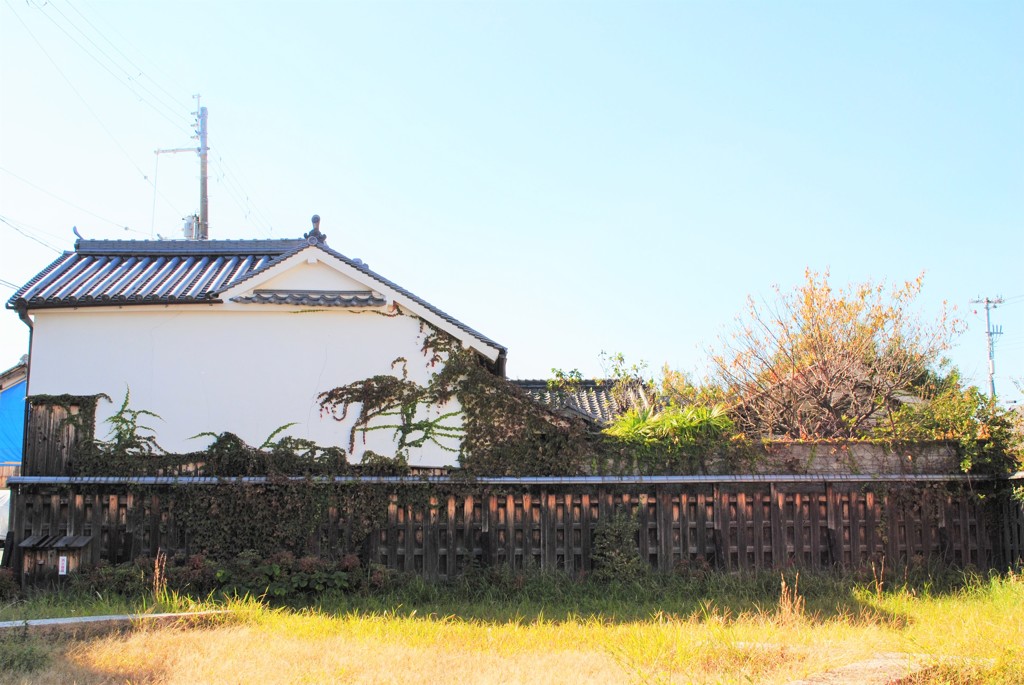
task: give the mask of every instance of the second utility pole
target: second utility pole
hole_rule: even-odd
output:
[[[990,397],[993,402],[996,395],[994,381],[994,336],[1002,334],[1002,327],[1000,326],[995,329],[991,326],[990,311],[1004,301],[1002,297],[992,298],[985,297],[984,299],[978,299],[970,301],[973,303],[984,303],[986,312],[986,330],[988,353]]]

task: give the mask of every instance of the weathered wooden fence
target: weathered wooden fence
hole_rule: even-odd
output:
[[[502,565],[585,573],[592,569],[595,536],[601,523],[623,508],[637,518],[637,551],[655,568],[668,572],[684,566],[734,571],[785,568],[860,568],[884,557],[890,567],[921,562],[984,570],[1019,563],[1024,557],[1024,512],[1019,502],[1003,497],[978,498],[972,489],[977,483],[965,476],[936,474],[951,456],[942,451],[916,462],[917,473],[865,476],[844,473],[624,478],[569,478],[480,479],[471,486],[460,481],[459,495],[433,495],[429,485],[450,482],[437,473],[401,482],[403,492],[422,483],[425,489],[412,505],[393,495],[378,520],[383,521],[358,547],[365,560],[432,579],[453,577],[474,566]],[[92,437],[94,398],[31,398],[23,475],[11,478],[11,542],[27,556],[5,555],[4,559],[32,577],[68,550],[81,564],[116,563],[164,552],[193,551],[189,535],[174,514],[178,488],[219,488],[218,479],[188,476],[71,478],[68,470],[77,444]],[[336,502],[327,511],[309,547],[325,557],[353,551],[352,515]],[[812,447],[805,465],[822,460]],[[829,461],[841,466],[846,452]],[[890,461],[868,462],[879,470]],[[244,479],[257,487],[262,478]]]
[[[92,430],[91,425],[86,429],[87,435],[83,435],[78,419],[81,409],[80,401],[70,401],[64,404],[52,403],[31,397],[28,406],[28,419],[25,438],[25,454],[22,466],[22,475],[31,476],[54,475],[66,475],[68,471],[68,460],[74,452],[77,441],[83,438],[90,439]],[[85,423],[90,424],[92,420],[90,416]]]
[[[630,511],[638,523],[637,548],[652,567],[665,571],[694,566],[733,571],[786,568],[859,568],[884,558],[890,567],[908,563],[931,563],[984,570],[1021,559],[1024,518],[1008,501],[996,507],[972,494],[965,479],[929,477],[916,481],[837,479],[792,476],[787,478],[740,477],[715,482],[703,476],[607,482],[592,478],[528,483],[503,479],[481,484],[474,494],[419,498],[419,504],[404,504],[393,494],[382,522],[360,549],[369,561],[432,579],[455,577],[471,566],[505,565],[581,573],[592,570],[594,540],[599,524],[618,510]],[[148,479],[145,486],[124,479],[15,477],[12,527],[16,540],[89,539],[82,552],[82,563],[123,562],[158,552],[190,551],[188,535],[174,518],[175,488],[187,487],[218,488],[214,478],[186,485],[189,479]],[[312,549],[325,557],[344,553],[353,536],[345,512],[329,506]]]
[[[1007,565],[1024,563],[1024,500],[1007,497],[1000,502],[999,520],[1002,534],[1001,545],[1004,559]],[[1024,487],[1024,474],[1018,474],[1012,480],[1020,487]]]

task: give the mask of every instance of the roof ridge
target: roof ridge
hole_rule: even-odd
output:
[[[285,239],[176,240],[78,240],[75,244],[75,251],[81,255],[164,255],[168,254],[183,255],[213,255],[226,254],[235,255],[285,253],[294,250],[297,246],[308,244],[304,239]]]

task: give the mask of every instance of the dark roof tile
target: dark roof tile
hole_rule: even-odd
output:
[[[65,252],[12,296],[7,303],[8,308],[42,309],[47,308],[157,304],[194,304],[218,302],[222,293],[256,276],[307,247],[314,246],[427,310],[480,341],[502,352],[507,349],[398,285],[369,269],[365,264],[342,255],[314,238],[307,239],[174,241],[168,240],[78,240],[75,252]],[[293,303],[277,297],[262,299],[255,296],[245,301],[305,304],[312,303],[308,296],[292,295]],[[337,301],[326,306],[378,306],[378,297],[366,305]]]
[[[257,290],[250,296],[233,297],[231,301],[250,303],[295,305],[302,306],[350,307],[378,307],[386,305],[386,299],[374,295],[369,291],[292,291],[270,290]]]
[[[512,380],[511,382],[527,392],[535,400],[556,412],[563,411],[578,415],[600,424],[607,424],[612,422],[620,412],[634,406],[649,406],[649,400],[644,392],[638,388],[630,389],[626,396],[628,406],[620,407],[612,391],[615,384],[613,380],[581,381],[568,388],[549,388],[547,380]]]

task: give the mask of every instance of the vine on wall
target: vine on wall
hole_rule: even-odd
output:
[[[403,377],[377,376],[333,389],[320,395],[320,405],[324,414],[343,420],[355,412],[356,419],[350,435],[350,449],[354,446],[357,433],[373,430],[392,430],[396,438],[396,456],[407,457],[409,448],[433,443],[450,450],[441,438],[460,439],[459,462],[466,475],[548,475],[581,474],[590,470],[592,456],[602,449],[600,437],[591,433],[583,421],[561,417],[541,406],[509,381],[492,373],[476,352],[463,348],[458,340],[422,322],[424,364],[433,370],[427,383],[421,386],[407,379],[404,359],[396,360],[393,366],[403,365]],[[439,408],[436,418],[422,418],[429,408]],[[443,411],[454,400],[462,411]],[[454,426],[454,419],[461,414],[461,427]]]

